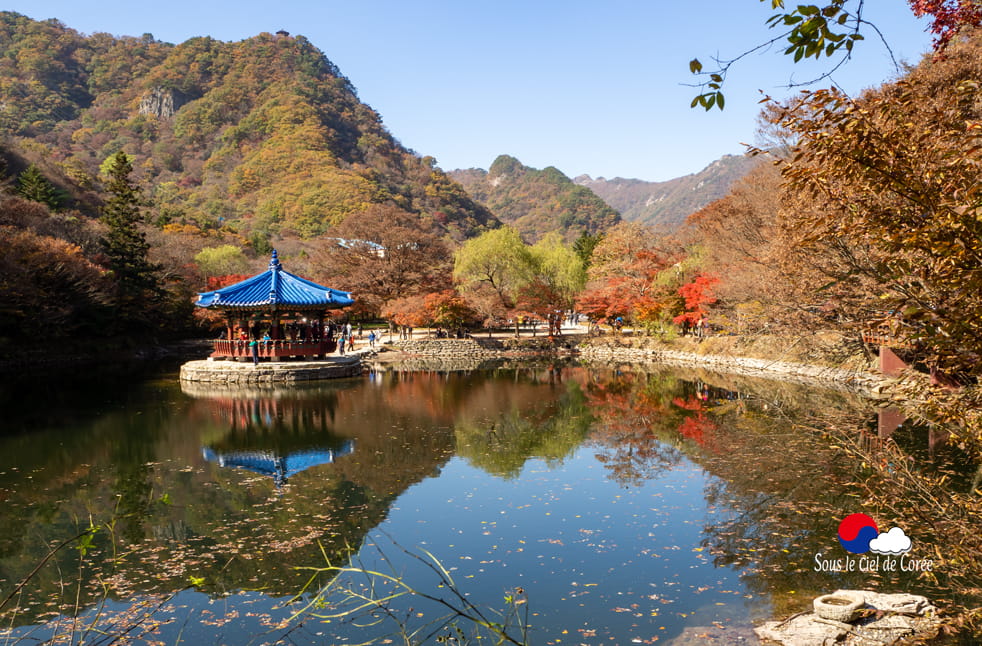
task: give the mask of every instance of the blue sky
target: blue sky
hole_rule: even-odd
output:
[[[173,44],[204,34],[227,42],[282,29],[305,36],[342,70],[357,88],[361,99],[377,110],[394,136],[417,153],[434,156],[443,169],[487,167],[498,154],[511,154],[532,167],[555,166],[568,175],[617,176],[659,181],[698,171],[721,155],[742,152],[741,142],[753,143],[760,90],[778,98],[789,95],[788,82],[813,78],[816,66],[794,66],[776,49],[747,57],[732,71],[726,87],[727,106],[724,112],[688,108],[695,93],[687,62],[695,56],[707,63],[714,54],[730,58],[773,35],[764,25],[771,5],[753,0],[500,0],[494,3],[471,0],[389,0],[171,1],[162,3],[68,0],[8,0],[4,8],[37,19],[56,18],[79,32],[137,36],[148,33]],[[931,45],[925,21],[915,19],[904,0],[866,0],[866,16],[880,28],[898,60],[916,62]],[[897,75],[886,49],[871,37],[857,51],[856,57],[832,79],[853,94]]]

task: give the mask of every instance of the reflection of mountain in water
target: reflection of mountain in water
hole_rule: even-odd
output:
[[[202,448],[203,457],[210,462],[216,462],[219,466],[245,469],[262,475],[271,476],[277,485],[285,483],[288,478],[311,467],[332,463],[339,457],[350,454],[354,449],[354,441],[345,441],[339,449],[317,448],[296,451],[284,456],[268,450],[236,451],[217,452],[209,447]]]

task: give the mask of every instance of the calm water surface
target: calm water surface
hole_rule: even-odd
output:
[[[753,622],[806,608],[814,596],[843,586],[936,592],[910,573],[833,573],[816,571],[816,554],[843,558],[836,531],[843,516],[865,509],[850,484],[862,466],[841,455],[810,415],[820,411],[875,448],[878,437],[874,408],[845,394],[685,371],[545,365],[460,372],[392,369],[356,379],[292,388],[226,389],[179,385],[174,372],[151,378],[80,375],[71,386],[33,383],[8,384],[0,401],[6,410],[0,447],[0,600],[61,542],[83,535],[57,551],[5,605],[0,643],[31,643],[59,637],[66,642],[110,643],[101,631],[128,630],[124,642],[169,644],[352,643],[391,636],[398,626],[390,618],[368,628],[369,616],[325,619],[342,608],[340,589],[366,591],[364,576],[307,570],[351,563],[400,577],[421,592],[447,594],[425,562],[435,556],[469,600],[483,608],[505,610],[505,595],[521,597],[535,644],[752,643]],[[901,425],[893,438],[928,464],[945,450],[929,430]],[[418,597],[392,600],[393,615],[415,630],[442,616],[440,608]],[[328,582],[336,589],[316,609],[304,605]],[[917,552],[934,553],[908,525]],[[297,603],[286,603],[309,584]]]

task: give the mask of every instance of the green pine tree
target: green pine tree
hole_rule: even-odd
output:
[[[596,247],[603,238],[603,233],[590,234],[585,229],[578,239],[574,242],[573,249],[583,262],[586,267],[590,265],[593,252]]]
[[[108,231],[102,241],[108,260],[108,265],[114,276],[117,288],[117,301],[121,322],[136,324],[139,328],[153,320],[151,314],[160,292],[155,266],[148,259],[149,245],[139,228],[141,199],[139,190],[130,179],[133,164],[124,152],[118,152],[106,167],[107,180],[105,185],[109,195],[102,209],[102,220],[108,227]]]
[[[61,207],[62,197],[52,184],[45,177],[35,165],[31,163],[26,170],[19,175],[16,185],[15,192],[26,199],[48,205],[52,210]]]

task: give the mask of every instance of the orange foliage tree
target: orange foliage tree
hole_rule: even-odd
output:
[[[679,295],[684,299],[685,311],[673,318],[673,322],[682,325],[693,325],[707,316],[708,312],[706,308],[717,300],[712,291],[713,286],[719,282],[718,277],[703,274],[695,277],[694,281],[682,285],[678,290]]]
[[[105,272],[84,257],[80,248],[65,241],[8,226],[0,226],[0,245],[4,250],[0,257],[0,328],[6,338],[23,341],[77,337],[82,340],[106,336],[111,318],[111,284]]]
[[[449,288],[451,283],[450,251],[430,223],[394,205],[374,205],[355,214],[329,231],[329,237],[322,238],[312,254],[313,279],[355,294],[356,299],[366,315],[376,316],[392,301]]]
[[[479,316],[462,296],[454,290],[449,289],[423,295],[416,295],[394,300],[385,307],[381,314],[386,318],[401,326],[415,327],[434,326],[458,329],[475,323]]]
[[[823,261],[830,284],[850,288],[861,277],[865,290],[841,289],[841,302],[856,319],[891,321],[897,333],[925,347],[925,359],[942,369],[972,375],[982,374],[982,254],[979,242],[982,237],[979,174],[982,151],[982,34],[948,46],[944,60],[927,60],[902,79],[853,100],[834,89],[807,93],[787,112],[784,125],[800,136],[800,143],[783,170],[789,189],[798,201],[785,211],[787,248],[804,262]]]
[[[576,301],[577,310],[596,320],[621,318],[639,324],[653,324],[671,305],[676,297],[658,280],[660,275],[677,260],[673,253],[660,249],[660,241],[646,228],[632,222],[612,228],[594,250],[588,274],[589,282]]]

